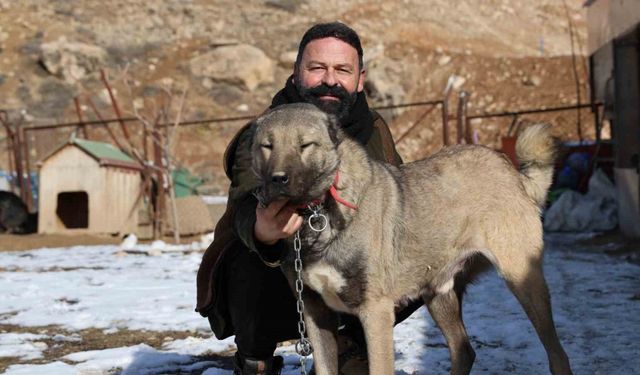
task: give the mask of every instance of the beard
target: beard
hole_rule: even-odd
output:
[[[348,118],[354,103],[356,102],[357,96],[357,91],[350,93],[341,86],[339,85],[329,86],[323,83],[316,86],[309,88],[302,86],[299,79],[296,79],[295,82],[298,92],[304,101],[313,104],[323,111],[327,113],[335,115],[341,123]],[[321,96],[333,96],[339,100],[322,100]]]

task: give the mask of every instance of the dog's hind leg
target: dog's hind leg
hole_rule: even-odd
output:
[[[358,315],[363,326],[367,343],[367,351],[369,362],[369,375],[394,375],[393,325],[395,318],[393,301],[383,298],[365,302],[359,309]]]
[[[443,294],[439,294],[430,298],[425,296],[425,302],[432,317],[442,332],[447,342],[450,353],[451,361],[451,375],[469,375],[475,359],[475,353],[469,341],[462,319],[461,300],[463,292],[463,287],[458,286]]]
[[[521,257],[517,259],[501,259],[497,256],[497,264],[498,270],[504,278],[508,286],[523,307],[527,315],[531,321],[547,353],[551,372],[555,375],[572,375],[568,358],[558,338],[553,320],[549,292],[543,273],[542,266],[541,251],[540,256],[527,258]],[[525,251],[519,254],[526,254]]]

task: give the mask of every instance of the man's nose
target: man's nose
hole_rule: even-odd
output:
[[[289,181],[289,179],[288,175],[284,172],[276,172],[272,174],[272,182],[276,184],[282,185],[286,185]]]
[[[327,69],[323,77],[323,83],[331,87],[336,85],[337,81],[335,76],[335,72],[331,69]]]

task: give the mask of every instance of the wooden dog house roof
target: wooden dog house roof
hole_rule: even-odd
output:
[[[140,170],[143,168],[135,160],[111,144],[102,142],[93,141],[77,138],[71,138],[70,140],[56,149],[38,163],[40,167],[51,157],[69,145],[75,146],[97,161],[102,166],[110,166]]]

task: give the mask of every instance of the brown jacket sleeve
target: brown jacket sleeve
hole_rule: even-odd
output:
[[[373,110],[371,111],[374,121],[374,132],[371,139],[365,147],[367,150],[370,156],[378,160],[386,162],[396,166],[398,166],[403,163],[402,159],[395,147],[395,143],[388,126],[380,114]]]

